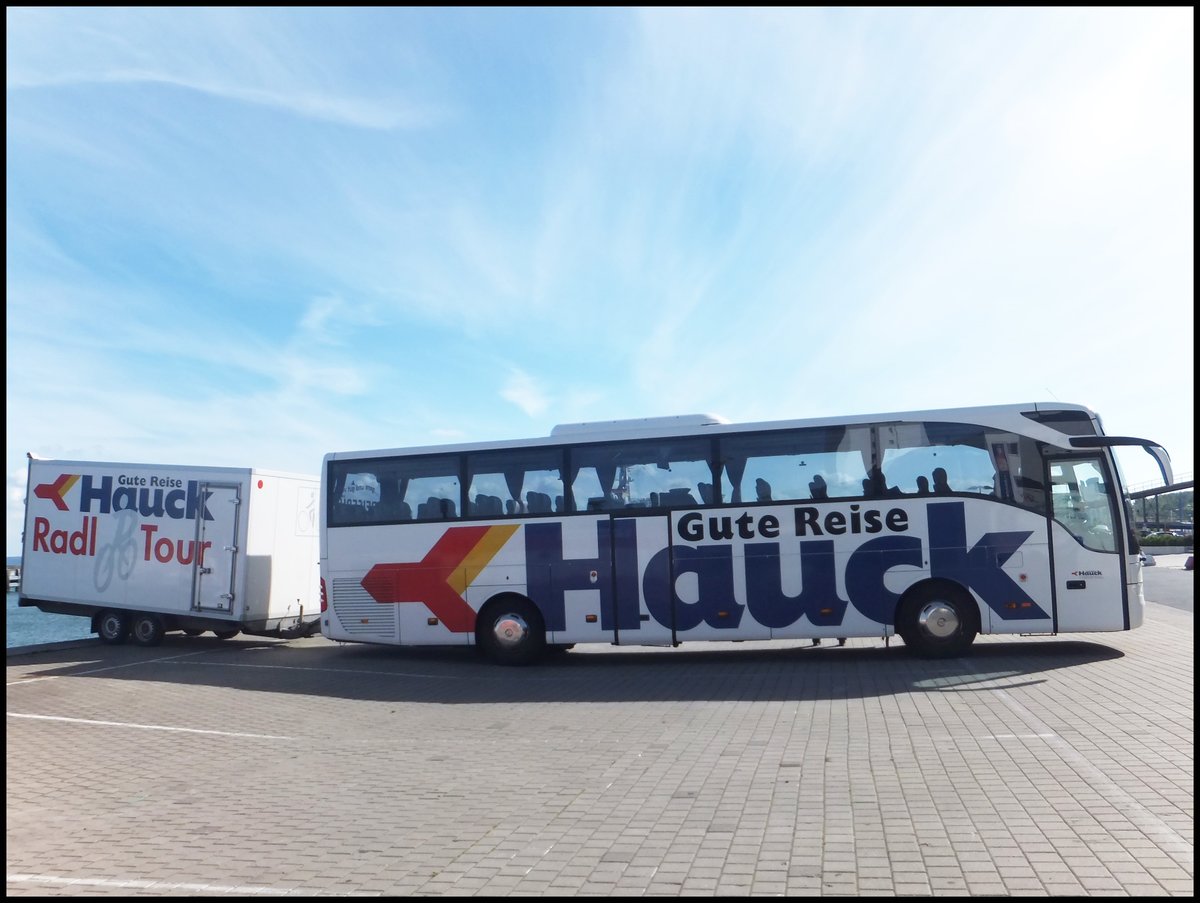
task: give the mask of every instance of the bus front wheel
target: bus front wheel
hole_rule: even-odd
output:
[[[544,621],[535,604],[519,596],[508,596],[491,601],[480,614],[477,631],[477,640],[488,656],[496,663],[510,665],[526,665],[538,660],[546,650],[546,639]]]
[[[977,609],[972,598],[963,590],[946,585],[931,585],[917,589],[902,601],[896,616],[896,629],[907,645],[918,655],[928,658],[949,658],[965,654],[973,643],[978,631]]]

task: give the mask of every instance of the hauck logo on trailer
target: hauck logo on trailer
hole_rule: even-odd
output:
[[[53,504],[60,511],[75,510],[85,514],[108,514],[126,510],[133,511],[144,517],[194,520],[198,515],[207,521],[215,520],[206,505],[212,493],[206,490],[201,494],[198,481],[171,477],[121,474],[115,477],[108,475],[95,479],[92,475],[62,474],[54,482],[38,484],[34,489],[34,495]],[[76,507],[69,505],[68,496],[77,484],[79,489]]]
[[[206,505],[213,492],[200,489],[199,481],[166,476],[131,474],[107,475],[97,479],[91,475],[66,473],[51,482],[38,484],[34,489],[34,496],[52,504],[60,512],[78,512],[83,517],[75,524],[52,523],[50,517],[39,515],[33,519],[32,551],[60,555],[96,557],[101,548],[99,522],[101,515],[119,515],[130,520],[117,529],[132,536],[139,519],[189,521],[201,518],[206,521],[215,520]],[[197,546],[197,541],[156,536],[160,526],[153,523],[141,523],[137,528],[141,533],[140,546],[144,560],[187,565],[196,560],[197,550],[201,560],[210,543],[206,541]]]

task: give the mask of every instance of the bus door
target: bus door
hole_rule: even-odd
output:
[[[611,517],[613,577],[616,633],[615,643],[626,645],[671,645],[673,641],[674,615],[670,590],[670,525],[668,516],[660,514],[637,515],[628,509]]]
[[[1047,457],[1052,508],[1051,539],[1054,591],[1056,603],[1055,629],[1059,632],[1129,629],[1129,614],[1124,572],[1125,566],[1120,550],[1123,545],[1113,484],[1105,460],[1100,454]]]
[[[199,497],[205,500],[197,517],[196,532],[196,548],[201,552],[194,557],[192,610],[232,613],[235,599],[236,564],[239,538],[238,527],[241,501],[239,485],[201,482],[198,487]],[[206,520],[202,513],[206,507],[213,520]]]
[[[683,508],[664,514],[614,518],[614,558],[617,576],[617,600],[624,636],[618,642],[655,644],[696,640],[727,640],[770,639],[771,629],[754,621],[743,602],[746,593],[744,547],[728,540],[708,541],[701,535],[709,516],[695,509]],[[640,624],[636,635],[624,628],[634,613],[634,598]],[[634,584],[631,577],[634,559],[641,578]],[[731,520],[732,515],[721,515],[718,519]]]
[[[772,627],[753,618],[749,603],[748,571],[752,568],[757,572],[768,570],[779,576],[782,564],[777,543],[746,539],[741,531],[765,516],[774,516],[776,524],[786,522],[787,509],[756,508],[752,509],[721,509],[707,512],[679,511],[673,514],[672,549],[672,576],[676,640],[764,640],[772,638]],[[765,556],[748,551],[751,545],[774,550]]]

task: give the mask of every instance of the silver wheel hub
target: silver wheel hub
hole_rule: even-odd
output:
[[[501,646],[512,648],[522,645],[528,636],[529,628],[525,620],[518,615],[512,613],[508,613],[494,620],[493,633],[496,640]]]
[[[953,636],[961,628],[961,623],[958,613],[954,607],[944,602],[934,601],[926,604],[921,610],[918,616],[918,624],[922,632],[927,635],[939,639],[943,639]]]

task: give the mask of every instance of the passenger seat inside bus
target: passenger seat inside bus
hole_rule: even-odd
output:
[[[475,498],[471,503],[471,513],[478,516],[503,516],[503,503],[499,497],[483,494],[477,494]]]
[[[404,501],[392,501],[390,502],[381,502],[375,507],[373,519],[377,521],[388,521],[411,520],[412,516],[411,507]]]
[[[335,523],[342,524],[360,522],[365,520],[366,511],[364,506],[346,503],[337,503],[334,507]]]
[[[418,518],[422,520],[435,520],[456,518],[456,507],[452,501],[448,499],[435,497],[429,497],[428,501],[418,506]]]
[[[669,507],[695,507],[696,503],[695,499],[690,490],[686,488],[672,488],[661,495],[661,503]]]
[[[529,491],[526,496],[529,513],[551,513],[552,509],[550,496],[548,494],[534,491]]]

